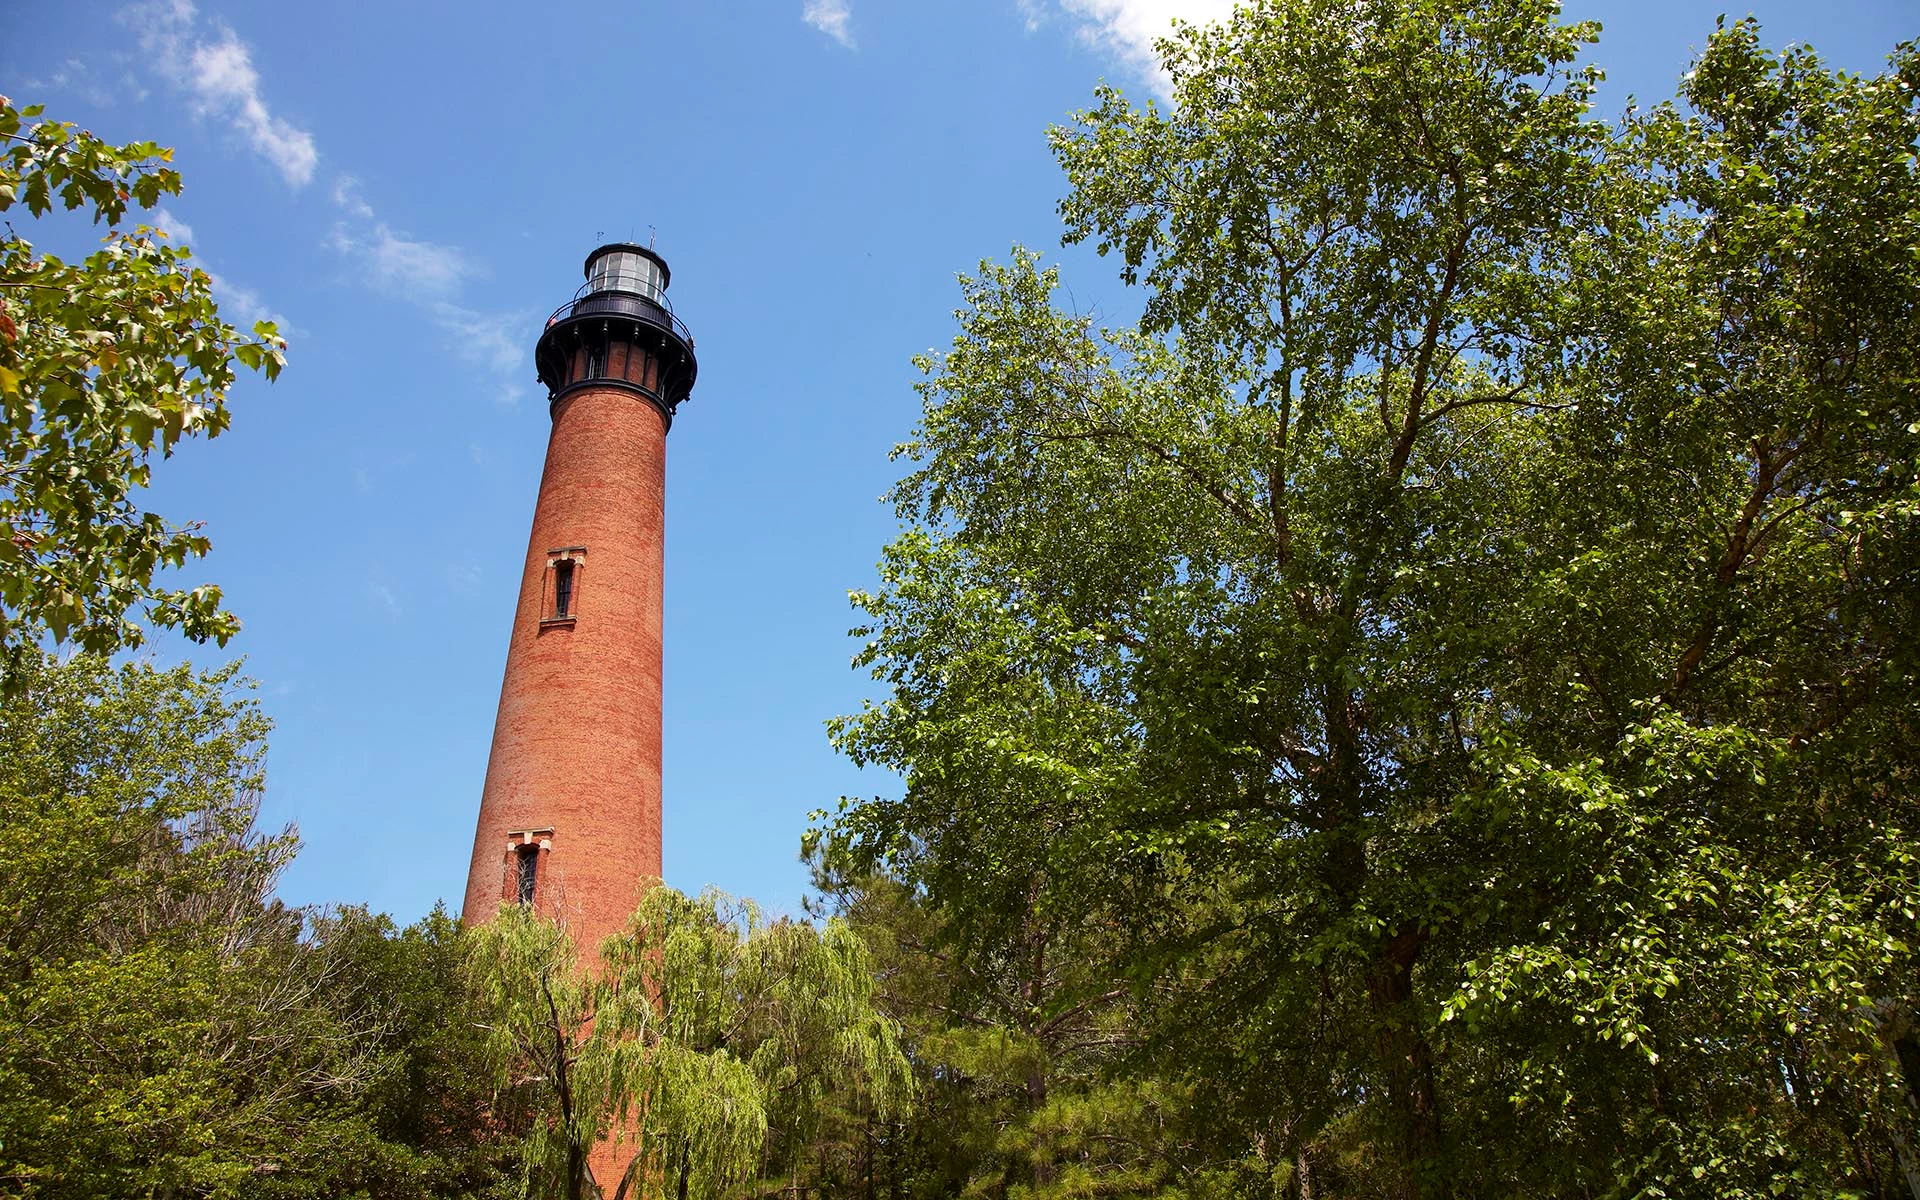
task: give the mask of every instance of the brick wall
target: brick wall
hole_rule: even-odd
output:
[[[514,621],[462,916],[467,923],[481,922],[514,897],[520,853],[538,853],[536,906],[565,922],[585,956],[622,922],[661,872],[661,651],[666,419],[649,401],[624,389],[587,387],[564,396],[555,412]],[[553,620],[555,562],[574,563],[569,618]]]

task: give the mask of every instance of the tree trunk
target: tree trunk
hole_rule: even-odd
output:
[[[1376,1047],[1401,1162],[1406,1175],[1404,1194],[1411,1200],[1426,1200],[1444,1195],[1446,1190],[1437,1173],[1440,1166],[1440,1127],[1431,1049],[1419,1025],[1413,1002],[1412,970],[1427,936],[1416,929],[1403,929],[1381,946],[1369,982],[1369,996],[1376,1025]]]
[[[1036,1120],[1033,1135],[1033,1145],[1031,1159],[1031,1173],[1033,1186],[1037,1189],[1045,1187],[1051,1183],[1053,1175],[1049,1143],[1046,1135],[1040,1131]],[[1044,1063],[1037,1063],[1029,1072],[1026,1088],[1029,1098],[1029,1112],[1036,1118],[1044,1106],[1047,1098],[1046,1068]]]
[[[901,1123],[893,1120],[889,1125],[890,1132],[888,1140],[887,1172],[889,1200],[900,1200],[899,1184],[900,1142],[903,1132]]]
[[[1899,1110],[1893,1118],[1895,1125],[1892,1132],[1896,1157],[1913,1200],[1920,1200],[1920,1154],[1917,1154],[1909,1131],[1920,1132],[1920,1031],[1916,1031],[1909,1022],[1902,1022],[1902,1026],[1890,1040],[1892,1049],[1905,1083],[1904,1103],[1897,1106]]]
[[[875,1133],[875,1121],[872,1115],[867,1115],[862,1122],[861,1154],[864,1179],[863,1200],[876,1200],[875,1160],[878,1150],[878,1140]]]
[[[597,1200],[601,1193],[592,1175],[586,1150],[579,1145],[569,1130],[569,1143],[567,1153],[567,1193],[571,1200]]]
[[[1023,1028],[1035,1040],[1038,1054],[1026,1081],[1030,1118],[1038,1115],[1046,1103],[1048,1091],[1049,1047],[1041,1042],[1038,1017],[1045,998],[1048,943],[1046,931],[1039,924],[1035,915],[1041,887],[1040,877],[1036,874],[1029,882],[1026,913],[1029,973],[1022,990],[1028,1014],[1019,1020]],[[1032,1123],[1031,1183],[1037,1190],[1050,1184],[1053,1176],[1050,1149],[1047,1138],[1036,1121]]]
[[[1910,1100],[1920,1106],[1920,1029],[1909,1028],[1892,1040],[1893,1050],[1905,1081]]]

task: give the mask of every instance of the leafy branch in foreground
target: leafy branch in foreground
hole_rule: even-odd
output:
[[[271,322],[257,322],[247,337],[219,318],[208,273],[192,265],[191,252],[148,225],[122,226],[130,203],[146,209],[183,186],[169,150],[147,141],[118,146],[0,98],[0,214],[22,205],[35,218],[61,207],[86,210],[109,231],[102,248],[75,264],[39,252],[8,223],[0,240],[0,657],[0,679],[17,687],[29,649],[44,636],[100,654],[139,645],[144,639],[143,621],[223,644],[239,627],[216,586],[169,587],[155,576],[208,553],[209,542],[198,523],[175,524],[139,506],[135,494],[150,481],[151,459],[168,457],[183,438],[219,436],[231,421],[226,399],[240,366],[276,379],[283,365],[285,342]]]

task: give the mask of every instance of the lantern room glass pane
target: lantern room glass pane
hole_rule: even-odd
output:
[[[653,260],[643,255],[628,251],[611,251],[595,260],[589,279],[592,291],[619,291],[639,294],[657,303],[662,302],[663,289],[660,269]]]

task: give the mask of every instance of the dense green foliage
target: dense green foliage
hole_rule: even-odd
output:
[[[152,578],[206,546],[131,504],[152,452],[224,427],[232,364],[277,369],[274,331],[239,341],[183,255],[138,228],[76,267],[0,242],[0,590],[10,686],[0,707],[0,1195],[751,1197],[1019,1200],[1394,1197],[1920,1197],[1920,661],[1920,47],[1900,46],[1879,77],[1835,74],[1807,48],[1768,53],[1750,22],[1719,28],[1671,104],[1595,119],[1589,25],[1563,25],[1548,0],[1263,0],[1163,45],[1174,105],[1138,107],[1111,89],[1052,141],[1067,175],[1066,235],[1118,258],[1142,317],[1114,330],[1059,305],[1060,279],[1024,250],[966,280],[953,349],[923,361],[925,412],[894,500],[908,525],[860,605],[881,701],[833,725],[846,753],[901,774],[900,795],[848,803],[810,835],[823,909],[809,922],[765,919],[749,904],[658,889],[587,964],[561,925],[514,906],[465,933],[441,912],[404,931],[363,910],[289,911],[270,896],[294,839],[254,830],[265,722],[234,676],[44,657],[43,633],[101,650],[138,643],[132,612],[214,638],[232,628],[213,591],[166,592]],[[115,147],[0,104],[0,205],[89,207],[109,225],[179,185],[155,146]],[[596,1181],[594,1147],[612,1142],[630,1168]]]
[[[601,944],[597,966],[584,970],[563,925],[512,905],[468,933],[467,955],[494,1061],[493,1078],[514,1103],[535,1115],[523,1154],[528,1193],[536,1196],[653,1195],[663,1189],[681,1198],[724,1195],[763,1167],[770,1132],[789,1145],[806,1145],[815,1135],[821,1097],[831,1090],[863,1099],[888,1117],[903,1107],[907,1065],[897,1049],[893,1024],[872,1007],[873,980],[864,943],[840,922],[765,921],[752,906],[712,894],[693,899],[662,886],[649,892],[624,929]],[[608,1141],[620,1149],[625,1168],[619,1179],[597,1180],[590,1169],[589,1151]]]
[[[642,1151],[617,1189],[709,1194],[784,1163],[816,1139],[829,1090],[895,1120],[905,1111],[906,1071],[889,1021],[873,1010],[865,944],[840,924],[764,923],[753,910],[659,891],[603,951],[606,971],[583,970],[560,928],[516,909],[471,935],[440,911],[404,931],[363,909],[289,910],[270,896],[297,839],[254,830],[267,723],[230,668],[209,674],[108,664],[96,655],[141,644],[141,619],[223,642],[238,627],[214,588],[172,589],[157,577],[209,549],[197,526],[176,527],[135,504],[155,454],[228,427],[227,393],[240,366],[278,375],[284,344],[266,322],[247,340],[218,318],[208,277],[157,229],[121,226],[128,209],[180,191],[170,152],[147,142],[118,147],[0,98],[0,210],[84,209],[109,230],[103,249],[74,265],[38,252],[8,226],[0,252],[0,910],[0,1196],[382,1197],[595,1194],[585,1152],[609,1135]],[[94,652],[62,663],[42,651],[48,638]]]
[[[1083,1164],[1075,1194],[1485,1195],[1896,1195],[1920,1186],[1916,931],[1920,490],[1920,50],[1902,46],[1879,78],[1837,76],[1806,49],[1766,53],[1749,23],[1716,32],[1675,102],[1606,125],[1589,115],[1591,26],[1564,26],[1545,0],[1269,0],[1164,45],[1176,105],[1140,109],[1112,90],[1053,141],[1072,188],[1062,207],[1070,240],[1093,240],[1145,294],[1138,325],[1111,331],[1057,305],[1058,278],[1024,251],[968,280],[954,348],[926,361],[925,412],[896,501],[911,529],[887,550],[861,656],[891,695],[834,728],[848,754],[902,773],[904,794],[850,805],[827,831],[827,861],[854,877],[880,870],[922,898],[962,1021],[1004,1040],[997,1065],[970,1068],[948,1030],[928,1029],[919,1051],[982,1090],[1027,1055],[1028,1094],[965,1169],[982,1194],[1040,1195]],[[1172,1132],[1197,1113],[1212,1146],[1145,1151],[1143,1173],[1068,1130],[1086,1120],[1121,1138],[1127,1103]],[[1036,1040],[1058,1015],[1097,1011],[1124,1025],[1129,1051],[1094,1072],[1081,1051]],[[1109,1117],[1058,1117],[1052,1071]],[[994,1004],[988,981],[1028,992],[1020,1009]]]
[[[916,1115],[909,1122],[891,1121],[855,1103],[828,1107],[838,1120],[805,1154],[810,1168],[793,1181],[831,1196],[898,1197],[1232,1194],[1238,1186],[1266,1195],[1266,1170],[1240,1146],[1216,1138],[1204,1105],[1189,1082],[1155,1064],[1142,1037],[1143,1017],[1124,986],[1100,974],[1105,954],[1031,908],[1022,913],[1020,940],[991,951],[945,923],[940,915],[899,882],[883,878],[845,879],[823,869],[818,879],[825,902],[872,945],[883,1006],[900,1018],[916,1073]]]
[[[208,541],[196,525],[174,525],[138,507],[135,494],[148,483],[153,455],[168,456],[182,438],[219,435],[231,420],[225,399],[239,365],[277,377],[285,345],[272,323],[260,322],[246,338],[219,318],[207,273],[192,265],[190,252],[146,225],[122,226],[130,203],[147,209],[182,187],[168,150],[150,142],[118,146],[0,98],[0,214],[20,206],[37,218],[55,206],[85,210],[109,231],[102,248],[76,264],[40,253],[9,224],[0,229],[0,653],[0,683],[13,685],[43,634],[99,654],[139,645],[144,637],[138,618],[224,644],[239,622],[221,608],[217,586],[171,587],[155,575],[207,553]]]
[[[510,1177],[489,1160],[498,1152],[480,1034],[472,1021],[447,1020],[465,1007],[452,922],[440,913],[403,932],[359,909],[318,915],[288,910],[268,897],[275,877],[295,848],[291,833],[263,837],[252,829],[266,723],[229,669],[208,675],[135,666],[114,669],[85,656],[64,664],[32,661],[23,692],[0,706],[0,1194],[42,1197],[149,1196],[473,1196]]]
[[[267,723],[231,667],[204,675],[81,658],[30,660],[19,691],[0,705],[0,1195],[30,1197],[438,1197],[720,1195],[770,1173],[813,1174],[837,1104],[897,1125],[909,1113],[909,1070],[892,1021],[874,1008],[875,977],[866,943],[842,922],[765,921],[751,905],[657,889],[586,970],[559,925],[515,906],[468,932],[440,910],[405,930],[363,909],[293,910],[270,898],[275,879],[296,848],[291,830],[267,837],[254,830]],[[625,1149],[634,1170],[601,1190],[588,1172],[588,1151],[608,1138]]]

